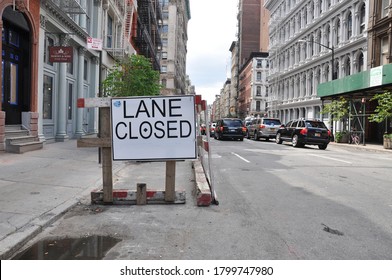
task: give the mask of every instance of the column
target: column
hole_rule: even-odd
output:
[[[39,113],[38,120],[38,137],[41,142],[47,141],[45,139],[45,137],[43,131],[43,84],[44,68],[43,64],[44,58],[43,60],[45,42],[45,38],[46,20],[45,16],[41,15],[40,16],[40,23],[39,42],[38,44],[39,48],[39,52],[38,57],[39,55],[38,64],[38,92],[37,105],[37,109]]]
[[[78,47],[78,70],[77,91],[77,99],[85,97],[83,93],[84,89],[84,62],[86,49],[82,47]],[[84,109],[78,108],[76,112],[76,125],[75,138],[79,138],[84,134],[83,129],[83,110],[86,110]]]
[[[63,142],[69,138],[66,132],[67,126],[67,104],[68,106],[67,97],[67,90],[66,63],[58,63],[59,67],[58,84],[57,90],[58,89],[57,112],[57,126],[55,140],[58,142]],[[65,47],[67,40],[67,36],[62,36],[61,41]]]

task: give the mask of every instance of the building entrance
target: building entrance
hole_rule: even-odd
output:
[[[30,71],[29,67],[30,55],[30,38],[28,25],[22,14],[9,7],[4,10],[3,17],[2,44],[2,87],[1,102],[2,106],[1,110],[6,112],[5,124],[22,124],[21,115],[23,111],[30,111]]]

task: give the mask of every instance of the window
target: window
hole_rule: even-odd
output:
[[[389,10],[389,1],[391,0],[382,0],[381,7],[381,18],[383,18],[387,16],[388,16]]]
[[[162,25],[161,32],[162,33],[168,33],[168,25]]]
[[[365,8],[365,4],[362,4],[360,11],[360,34],[362,34],[364,32],[365,28],[365,15],[366,17],[365,12],[366,14]]]
[[[339,44],[340,43],[341,29],[341,23],[339,18],[336,23],[336,44]]]
[[[256,111],[260,111],[261,109],[261,101],[256,101]]]
[[[167,59],[167,52],[162,52],[162,59]]]
[[[261,86],[257,86],[256,89],[256,96],[261,96]]]
[[[345,62],[345,67],[344,65],[345,71],[345,75],[347,76],[351,75],[351,62],[350,58],[347,58]]]
[[[166,65],[162,65],[161,68],[161,73],[167,73],[167,66]]]
[[[74,69],[73,70],[74,66],[73,62],[68,63],[66,64],[67,68],[67,73],[71,75],[73,75]]]
[[[47,76],[49,75],[44,75],[43,80],[43,119],[52,119],[53,107],[53,77]]]
[[[260,68],[262,67],[262,60],[261,59],[257,59],[257,66],[255,67]]]
[[[111,48],[113,47],[113,19],[109,16],[108,15],[107,28],[107,36],[106,47]]]
[[[49,47],[54,46],[54,39],[50,37],[46,37],[44,49],[45,50],[44,57],[44,62],[49,65],[52,65],[53,67],[53,63],[49,61]]]
[[[256,79],[257,81],[261,81],[261,72],[257,72],[257,76]]]
[[[349,40],[352,36],[352,16],[351,12],[349,12],[347,18],[347,40]]]
[[[161,84],[165,89],[167,85],[167,80],[166,79],[162,79]]]
[[[381,38],[381,44],[380,61],[380,65],[383,65],[388,64],[388,46],[389,48],[388,41],[388,36],[383,36],[385,37]]]
[[[73,84],[69,83],[68,86],[68,113],[67,111],[68,120],[72,120],[73,106]]]
[[[88,62],[85,58],[84,60],[84,72],[83,76],[85,81],[89,80],[88,79]]]
[[[362,51],[358,58],[358,64],[357,62],[358,67],[357,71],[360,72],[362,72],[364,69],[364,57]]]

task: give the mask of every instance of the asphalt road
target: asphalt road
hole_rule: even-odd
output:
[[[78,237],[98,235],[113,236],[122,240],[106,254],[105,259],[217,259],[249,259],[290,260],[297,259],[314,260],[345,259],[349,260],[366,259],[375,260],[392,258],[392,178],[391,174],[392,158],[390,153],[360,151],[331,145],[324,151],[312,146],[305,148],[293,148],[288,144],[278,145],[273,142],[246,140],[242,141],[220,141],[212,139],[210,163],[219,204],[208,207],[197,207],[192,199],[181,205],[109,206],[90,205],[88,198],[31,241],[25,247],[45,238]]]

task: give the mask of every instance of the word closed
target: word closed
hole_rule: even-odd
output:
[[[111,101],[112,135],[113,160],[153,160],[192,159],[196,158],[196,137],[194,96],[158,96],[156,97],[143,97],[113,98]]]

